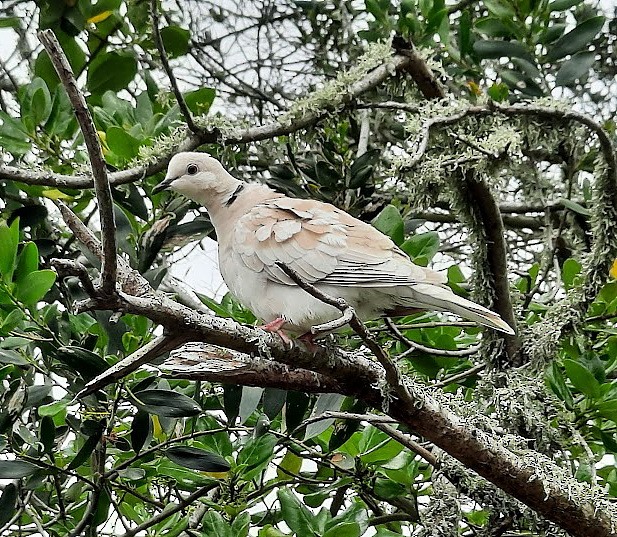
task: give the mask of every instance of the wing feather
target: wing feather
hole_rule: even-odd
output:
[[[330,205],[312,200],[303,200],[283,197],[267,200],[257,205],[238,220],[235,228],[233,247],[247,267],[259,272],[264,271],[272,281],[287,285],[295,285],[276,265],[277,261],[285,263],[307,282],[344,286],[377,287],[383,288],[424,283],[442,286],[447,279],[444,275],[416,265],[387,237],[371,226]]]

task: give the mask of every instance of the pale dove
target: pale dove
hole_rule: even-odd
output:
[[[276,263],[285,264],[304,280],[330,296],[343,298],[364,321],[383,316],[401,316],[417,310],[447,311],[509,334],[515,333],[498,315],[483,307],[456,295],[446,286],[447,278],[444,274],[416,265],[386,236],[370,225],[329,204],[313,200],[289,198],[261,184],[247,184],[231,176],[216,159],[202,153],[187,152],[175,155],[170,161],[166,178],[154,188],[153,193],[169,188],[204,206],[207,210],[217,234],[220,271],[231,293],[274,331],[279,332],[281,327],[296,333],[308,333],[313,326],[339,318],[341,314],[339,310],[312,296],[292,281]]]

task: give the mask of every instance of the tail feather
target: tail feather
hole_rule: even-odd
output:
[[[409,297],[399,295],[400,306],[404,308],[414,308],[450,312],[459,315],[464,318],[514,336],[514,330],[497,314],[478,304],[457,295],[450,288],[427,284],[417,284],[406,288],[411,292]]]

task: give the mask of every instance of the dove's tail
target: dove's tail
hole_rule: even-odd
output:
[[[443,311],[457,314],[464,318],[514,336],[514,330],[497,314],[486,308],[457,295],[450,288],[427,284],[416,284],[405,288],[406,295],[397,297],[400,307],[386,313],[394,315],[406,314],[403,311],[424,310]]]

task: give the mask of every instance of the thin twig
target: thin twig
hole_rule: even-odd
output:
[[[151,0],[150,8],[152,21],[152,29],[154,38],[163,68],[168,77],[175,97],[179,108],[186,121],[187,126],[192,133],[199,133],[201,129],[195,125],[192,115],[180,90],[168,60],[167,55],[160,31],[159,24],[158,4],[157,0]]]
[[[414,404],[414,401],[406,387],[395,364],[390,358],[387,353],[377,342],[372,336],[364,324],[357,316],[352,307],[348,305],[344,299],[332,297],[305,281],[292,269],[283,263],[278,262],[275,264],[301,288],[311,295],[327,304],[336,307],[342,312],[344,317],[350,314],[349,325],[360,337],[365,344],[373,353],[385,371],[385,378],[389,385],[402,400],[408,404]]]
[[[105,294],[115,293],[117,270],[115,224],[113,200],[108,176],[97,131],[83,95],[79,89],[71,67],[59,43],[52,30],[47,29],[39,32],[39,39],[44,46],[51,60],[58,75],[66,90],[82,132],[88,152],[92,170],[96,195],[99,209],[102,247],[101,292]]]

